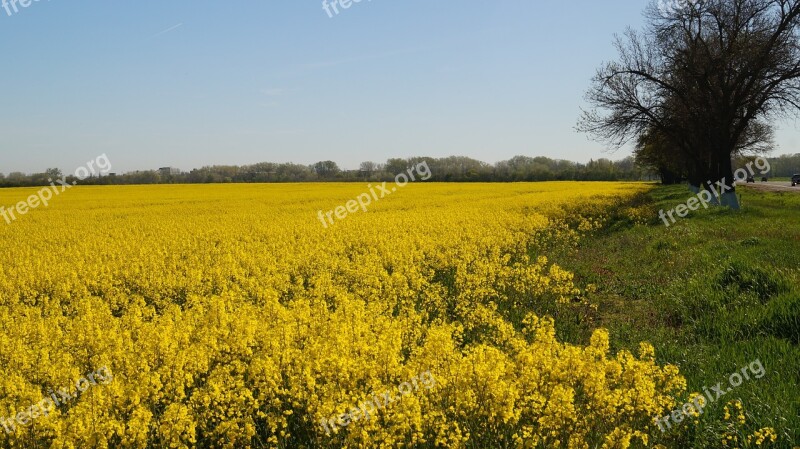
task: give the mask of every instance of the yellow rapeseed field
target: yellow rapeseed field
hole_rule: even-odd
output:
[[[612,448],[643,447],[658,430],[652,419],[669,411],[686,384],[674,366],[658,366],[651,346],[643,342],[637,352],[609,353],[607,331],[597,330],[585,347],[558,342],[551,318],[533,314],[536,302],[569,303],[584,301],[591,286],[577,285],[570,273],[533,251],[539,238],[569,242],[604,222],[606,208],[649,187],[623,183],[447,184],[416,183],[325,228],[317,217],[318,210],[330,210],[366,191],[365,184],[74,187],[12,223],[0,222],[0,420],[0,447],[19,448],[350,447],[526,447]],[[325,431],[325,425],[376,393],[392,389],[426,372],[436,383],[361,419]],[[75,381],[105,366],[114,378],[76,392]],[[30,408],[70,385],[72,398],[45,412]],[[33,189],[0,190],[0,205],[10,206],[33,193]],[[22,411],[28,419],[24,425],[14,418]]]

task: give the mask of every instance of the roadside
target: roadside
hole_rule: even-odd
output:
[[[585,329],[603,327],[609,330],[613,350],[635,350],[640,341],[653,343],[659,363],[675,363],[688,381],[686,396],[678,399],[689,402],[691,392],[702,392],[753,360],[760,359],[767,373],[762,379],[743,385],[706,409],[697,422],[687,421],[663,435],[659,442],[670,448],[719,448],[722,438],[736,434],[741,441],[765,426],[776,429],[778,443],[764,447],[793,448],[800,439],[800,399],[795,390],[800,381],[800,235],[796,223],[800,206],[800,197],[751,185],[739,191],[744,205],[740,212],[717,208],[694,212],[673,226],[666,227],[656,221],[659,208],[673,208],[689,194],[686,186],[655,187],[648,196],[654,217],[648,225],[616,224],[580,242],[576,254],[553,257],[555,262],[574,273],[580,285],[596,284],[597,290],[591,301],[600,305],[596,313],[580,319],[580,325],[566,324],[558,332],[568,340],[585,338]],[[744,423],[726,421],[726,403],[738,400],[743,408]]]
[[[769,182],[760,182],[745,184],[737,184],[737,187],[743,187],[760,191],[771,192],[791,192],[800,193],[800,186],[792,187],[790,181],[771,181]]]

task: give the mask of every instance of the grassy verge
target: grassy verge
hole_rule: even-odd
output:
[[[644,198],[644,208],[652,212],[653,219],[646,225],[635,225],[621,218],[603,230],[581,241],[573,254],[552,254],[553,261],[575,273],[580,285],[596,284],[598,288],[591,301],[600,305],[596,311],[569,321],[558,322],[561,339],[583,344],[592,328],[605,327],[610,331],[614,349],[635,348],[641,340],[654,344],[660,362],[678,365],[688,382],[687,393],[705,391],[720,382],[731,389],[717,400],[715,392],[699,420],[676,423],[660,440],[668,447],[693,448],[719,448],[726,435],[740,439],[738,445],[731,441],[727,447],[769,447],[792,448],[800,445],[800,222],[800,195],[793,193],[768,193],[739,188],[743,210],[712,209],[695,212],[668,228],[656,217],[659,209],[669,210],[693,196],[685,186],[657,187]],[[752,377],[733,389],[729,384],[730,376],[758,359],[767,373],[758,379]],[[746,438],[762,427],[774,427],[779,440],[774,445],[747,443]],[[725,403],[739,399],[744,409],[744,425],[736,416],[725,420]]]

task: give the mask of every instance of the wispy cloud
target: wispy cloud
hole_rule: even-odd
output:
[[[182,26],[183,24],[184,23],[179,23],[177,24],[151,36],[151,38],[154,38],[170,32]]]

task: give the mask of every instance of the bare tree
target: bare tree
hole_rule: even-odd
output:
[[[647,26],[643,32],[628,31],[616,40],[620,60],[607,64],[598,71],[587,94],[592,109],[583,113],[578,128],[617,147],[654,130],[670,142],[663,148],[685,160],[690,184],[703,189],[707,180],[724,187],[723,203],[738,208],[733,181],[732,156],[747,150],[762,150],[771,137],[770,119],[800,112],[800,0],[688,0],[685,6],[663,14],[652,3],[647,12]]]

